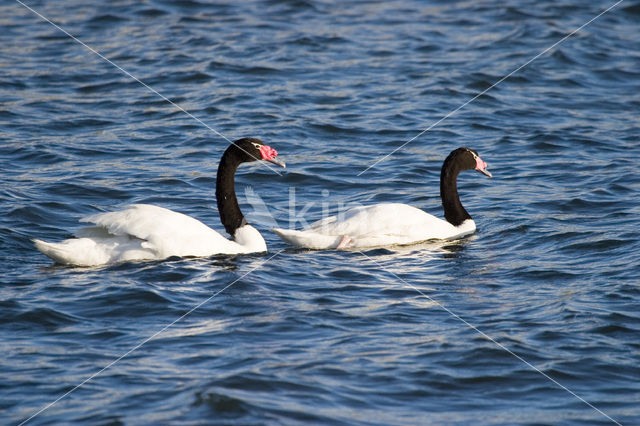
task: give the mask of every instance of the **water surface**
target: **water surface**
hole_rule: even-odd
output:
[[[204,2],[191,0],[80,2],[29,1],[28,5],[216,130],[216,134],[19,4],[8,0],[0,4],[0,262],[3,277],[0,289],[0,416],[5,424],[18,424],[127,353],[122,359],[31,420],[29,424],[587,424],[640,424],[639,216],[640,103],[640,4],[627,0],[363,174],[359,173],[613,4],[608,2],[550,1],[453,2],[293,1]],[[245,136],[259,137],[278,150],[289,166],[281,177],[258,165],[243,166],[236,179],[243,209],[267,238],[268,254],[130,263],[94,268],[57,267],[33,248],[30,238],[58,241],[71,235],[84,215],[142,202],[160,205],[194,216],[222,232],[214,202],[216,163],[228,143],[220,134],[232,140]],[[459,178],[461,199],[479,227],[476,235],[459,241],[353,252],[290,249],[268,230],[272,224],[298,226],[349,204],[383,202],[409,203],[441,217],[437,179],[443,158],[459,145],[473,147],[489,164],[493,180],[468,171]],[[267,204],[269,217],[244,196],[248,187]]]

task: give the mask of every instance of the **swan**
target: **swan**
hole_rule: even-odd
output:
[[[80,221],[94,224],[76,232],[75,237],[58,243],[47,242],[37,239],[32,240],[37,249],[57,263],[80,266],[93,266],[125,261],[163,259],[172,256],[208,256],[216,254],[232,254],[262,252],[267,250],[265,241],[258,230],[247,223],[239,207],[234,188],[234,179],[237,168],[242,163],[263,159],[285,168],[285,163],[277,157],[277,151],[256,138],[243,138],[233,142],[225,151],[218,166],[216,185],[216,197],[220,218],[225,229],[234,239],[229,239],[192,217],[157,206],[145,204],[131,205],[122,210],[97,214],[86,217]]]
[[[461,147],[452,151],[443,163],[440,180],[440,192],[446,220],[440,219],[419,209],[409,205],[397,203],[387,203],[368,206],[354,207],[336,216],[332,216],[316,222],[304,230],[272,229],[284,241],[294,246],[313,249],[329,249],[360,248],[393,245],[405,245],[433,239],[452,239],[473,233],[476,228],[475,223],[461,204],[457,189],[457,176],[463,170],[476,170],[489,177],[493,176],[487,169],[487,165],[473,149]]]

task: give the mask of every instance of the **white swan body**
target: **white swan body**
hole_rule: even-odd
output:
[[[297,230],[276,229],[272,230],[285,241],[297,247],[302,247],[314,249],[360,248],[395,245],[408,245],[432,239],[449,239],[458,238],[472,233],[476,230],[475,222],[469,218],[457,227],[447,222],[410,205],[395,203],[390,203],[353,208],[340,215],[327,218],[311,224],[309,228],[301,231]]]
[[[273,231],[286,242],[297,247],[316,249],[359,248],[394,245],[409,245],[433,239],[453,239],[472,234],[476,229],[475,222],[462,206],[458,196],[456,184],[457,175],[461,170],[474,169],[490,177],[486,163],[482,161],[476,152],[467,148],[460,148],[453,151],[444,162],[441,175],[441,194],[446,220],[439,219],[419,209],[405,204],[389,203],[353,208],[337,216],[332,216],[314,223],[308,229],[300,230],[274,229]]]
[[[254,160],[261,157],[284,167],[282,162],[276,159],[277,153],[257,139],[246,138],[235,142],[224,154],[219,169],[217,187],[221,195],[219,201],[220,213],[224,226],[235,239],[231,241],[195,218],[161,207],[144,204],[136,204],[119,211],[96,214],[82,219],[81,222],[95,224],[76,231],[76,238],[66,240],[59,243],[50,243],[37,239],[33,240],[37,249],[58,263],[82,266],[93,266],[125,261],[160,259],[175,256],[208,256],[216,254],[235,254],[261,252],[268,250],[265,241],[259,232],[246,222],[238,207],[233,186],[233,176],[238,165],[242,162]],[[244,155],[251,151],[253,143],[257,158],[244,159]]]
[[[119,211],[97,214],[81,219],[81,222],[96,224],[94,226],[81,229],[75,234],[77,238],[66,240],[60,243],[50,243],[35,239],[36,248],[59,263],[86,266],[92,266],[123,261],[161,259],[174,256],[209,256],[215,254],[234,254],[266,251],[266,243],[258,231],[250,225],[245,225],[236,231],[235,241],[230,240],[201,222],[189,216],[154,205],[138,204]]]

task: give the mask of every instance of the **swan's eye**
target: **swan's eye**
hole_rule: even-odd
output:
[[[260,149],[262,145],[261,145],[257,143],[252,142],[253,146],[258,150],[260,150]]]

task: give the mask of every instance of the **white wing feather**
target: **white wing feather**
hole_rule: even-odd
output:
[[[221,235],[198,220],[183,214],[153,205],[137,204],[120,211],[102,213],[83,218],[81,222],[93,223],[115,236],[128,236],[143,240],[143,247],[154,250],[160,258],[171,256],[201,256],[216,253],[222,253],[237,252],[239,245]]]

